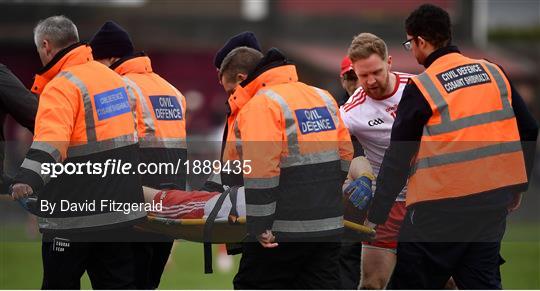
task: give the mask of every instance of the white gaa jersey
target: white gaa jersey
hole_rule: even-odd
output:
[[[359,87],[343,106],[340,107],[341,116],[350,133],[355,136],[363,147],[366,157],[369,161],[374,171],[374,175],[378,176],[382,161],[386,150],[390,143],[391,133],[396,114],[397,108],[402,96],[403,90],[409,78],[415,75],[397,72],[391,72],[397,76],[396,84],[392,93],[386,98],[382,100],[376,100],[366,95],[362,87]],[[406,186],[398,196],[396,201],[405,201]],[[376,186],[374,180],[374,187]]]

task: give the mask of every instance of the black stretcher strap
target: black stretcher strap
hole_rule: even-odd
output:
[[[211,212],[208,216],[205,223],[203,232],[204,252],[204,264],[205,274],[209,274],[213,273],[212,262],[212,247],[211,238],[213,226],[218,213],[221,208],[226,197],[232,189],[229,188],[223,192],[218,199],[214,207]]]
[[[239,186],[234,186],[231,190],[230,194],[229,195],[231,202],[232,207],[228,217],[228,220],[229,224],[234,224],[238,223],[239,213],[238,215],[237,205],[238,207],[237,200]],[[227,254],[230,255],[236,255],[242,253],[242,244],[236,243],[227,243],[226,246]]]
[[[228,222],[231,224],[235,224],[238,222],[239,214],[238,216],[237,205],[237,199],[239,186],[234,186],[230,188],[230,192],[229,195],[231,203],[231,209],[228,216]]]

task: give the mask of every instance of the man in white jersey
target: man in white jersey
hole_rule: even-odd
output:
[[[368,33],[361,33],[354,38],[349,48],[349,57],[352,61],[352,65],[361,85],[340,109],[343,120],[350,133],[355,136],[362,146],[366,156],[373,168],[374,174],[378,174],[385,152],[390,143],[390,137],[396,111],[402,95],[403,90],[408,80],[413,75],[391,71],[392,58],[388,54],[387,47],[384,41],[375,35]],[[360,289],[384,289],[393,270],[396,260],[397,236],[405,214],[405,198],[406,188],[404,188],[396,200],[386,223],[377,227],[377,234],[373,242],[363,242],[361,262],[361,274]]]

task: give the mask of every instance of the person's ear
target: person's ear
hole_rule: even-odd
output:
[[[426,40],[419,36],[418,38],[417,36],[417,44],[420,49],[425,49],[428,44],[428,42]]]
[[[48,55],[52,49],[52,48],[49,41],[45,39],[43,39],[41,45],[41,46]]]
[[[58,52],[59,51],[55,49],[51,43],[51,42],[46,39],[44,39],[42,43],[45,52],[48,57],[52,58]]]
[[[391,70],[392,64],[392,56],[389,55],[387,58],[388,70],[389,71]]]
[[[222,73],[219,69],[217,72],[218,77],[218,81],[220,85],[223,85],[223,79],[222,81],[223,75]]]
[[[236,81],[240,83],[247,79],[247,74],[242,73],[238,73],[236,77]]]

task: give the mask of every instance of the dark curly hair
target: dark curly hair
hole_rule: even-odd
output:
[[[445,10],[437,6],[429,4],[423,4],[411,13],[405,22],[405,25],[407,34],[416,37],[421,37],[436,47],[439,48],[450,44],[451,40],[451,23],[449,15]]]

